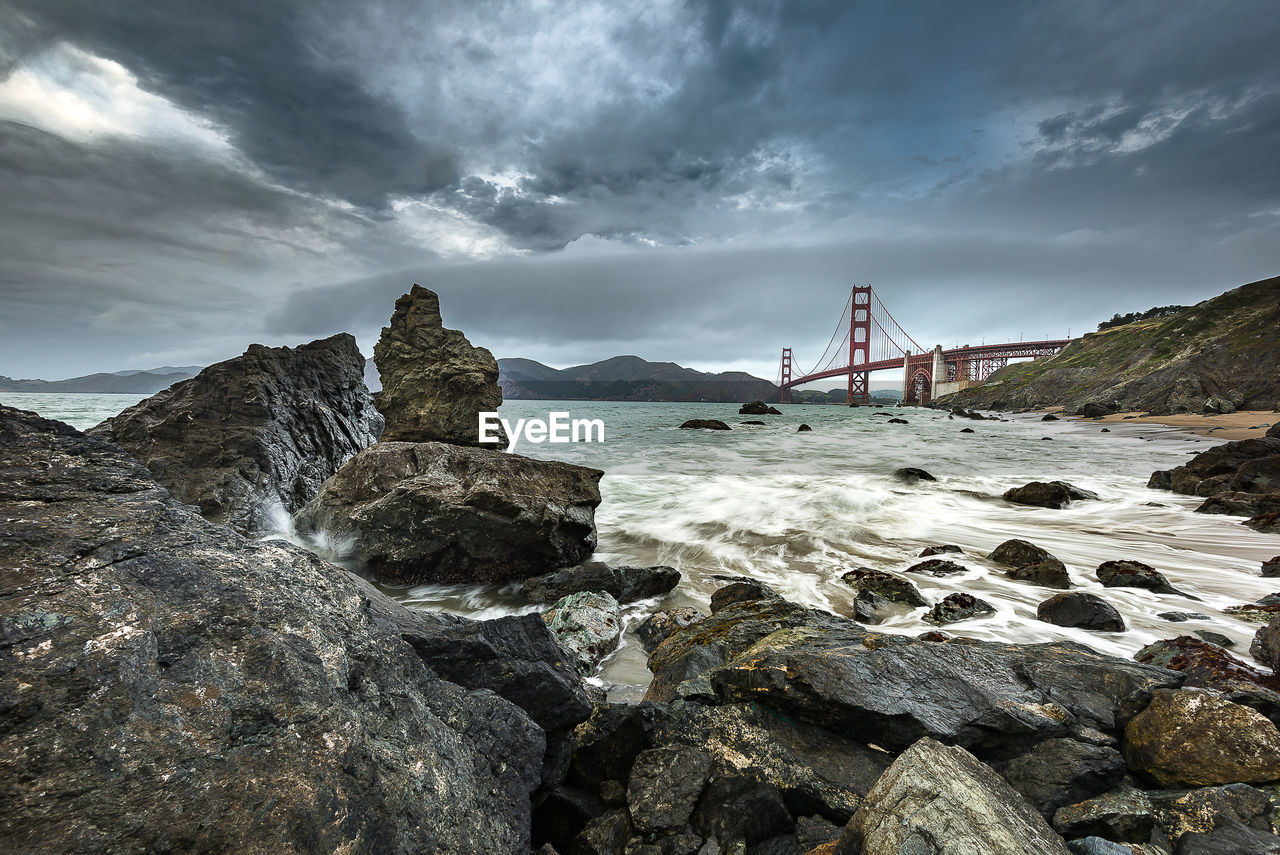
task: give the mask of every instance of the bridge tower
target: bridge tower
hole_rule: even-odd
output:
[[[781,362],[780,385],[780,403],[791,403],[791,389],[789,385],[792,378],[792,348],[783,348]]]
[[[870,361],[871,317],[871,286],[853,286],[852,291],[850,318],[849,353],[849,364],[852,368],[859,365],[867,365]],[[846,403],[850,405],[870,403],[869,384],[869,371],[850,370]]]

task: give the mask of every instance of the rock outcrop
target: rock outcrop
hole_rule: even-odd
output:
[[[524,852],[529,848],[530,795],[541,782],[545,734],[520,707],[489,692],[473,692],[437,676],[397,631],[386,628],[382,604],[346,572],[282,541],[253,542],[201,517],[169,496],[148,471],[113,445],[30,413],[0,407],[0,631],[5,641],[0,653],[0,799],[6,806],[0,849],[31,853],[127,851],[239,851]]]
[[[895,760],[867,796],[867,802],[850,821],[833,852],[837,855],[985,855],[989,853],[1026,853],[1030,855],[1066,855],[1070,852],[1041,815],[991,769],[962,748],[923,738]]]
[[[1010,489],[1003,494],[1004,499],[1012,503],[1054,509],[1065,509],[1071,502],[1085,500],[1098,500],[1098,495],[1090,491],[1079,488],[1069,483],[1061,481],[1044,482],[1032,481],[1020,487]]]
[[[1217,513],[1251,517],[1280,511],[1280,422],[1276,422],[1263,437],[1227,442],[1200,453],[1187,463],[1171,470],[1161,470],[1152,474],[1147,486],[1156,489],[1168,489],[1179,494],[1205,497],[1206,501],[1196,511],[1203,513]]]
[[[245,535],[276,531],[283,519],[306,503],[343,462],[378,438],[383,420],[375,409],[363,379],[364,359],[351,335],[341,334],[294,348],[251,345],[243,355],[205,368],[194,378],[179,382],[88,431],[116,444],[148,468],[154,478],[182,503],[198,506],[206,519],[231,526]]]
[[[1097,595],[1086,592],[1070,592],[1057,595],[1038,604],[1036,613],[1039,620],[1060,626],[1107,632],[1123,632],[1126,628],[1123,618],[1113,606]]]
[[[570,594],[582,592],[606,592],[621,604],[663,595],[676,587],[681,579],[681,573],[673,567],[661,565],[647,567],[611,566],[599,561],[593,561],[524,580],[521,591],[531,603],[550,603]]]
[[[383,389],[376,397],[377,408],[386,418],[383,440],[407,442],[441,442],[464,445],[479,445],[478,413],[496,411],[502,402],[497,363],[488,349],[472,346],[462,332],[444,328],[437,294],[415,283],[409,293],[398,298],[389,326],[384,328],[373,352]]]
[[[581,563],[596,547],[594,512],[600,501],[599,470],[494,451],[441,443],[380,442],[354,457],[321,487],[319,494],[294,517],[299,532],[324,532],[331,541],[349,544],[353,554],[376,578],[393,583],[495,581],[525,578]]]
[[[1095,572],[1098,579],[1105,587],[1123,587],[1144,589],[1163,594],[1173,594],[1183,596],[1189,599],[1199,599],[1175,589],[1163,574],[1146,564],[1132,560],[1114,560],[1101,563]]]

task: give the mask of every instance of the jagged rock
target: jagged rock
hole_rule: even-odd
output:
[[[809,425],[801,423],[797,428],[797,432],[809,432],[813,429]]]
[[[686,421],[679,426],[682,429],[732,430],[732,428],[723,421],[712,419],[692,419]]]
[[[1006,571],[1004,575],[1008,578],[1028,582],[1044,587],[1067,590],[1071,587],[1070,577],[1065,565],[1059,559],[1051,558],[1044,561],[1019,567]]]
[[[377,439],[383,425],[363,381],[364,359],[351,335],[341,334],[294,348],[251,345],[243,355],[208,367],[191,379],[181,381],[94,427],[88,433],[115,443],[148,468],[157,481],[179,501],[198,507],[207,520],[228,525],[244,534],[260,534],[281,528],[280,512],[293,513],[314,496],[322,483],[347,459]]]
[[[914,467],[902,467],[894,471],[893,475],[899,480],[910,483],[915,483],[921,481],[936,482],[937,478],[925,470]]]
[[[1269,578],[1280,577],[1280,556],[1276,556],[1262,563],[1261,568],[1261,576]]]
[[[1258,629],[1250,647],[1250,654],[1259,662],[1275,671],[1280,671],[1280,616],[1272,618],[1268,624]]]
[[[1127,787],[1074,804],[1061,807],[1055,812],[1052,822],[1053,827],[1065,837],[1097,836],[1113,842],[1143,842],[1149,840],[1157,821],[1151,801],[1143,791]]]
[[[873,625],[881,623],[894,613],[892,602],[873,591],[864,589],[858,591],[853,604],[853,618],[860,623]]]
[[[1243,620],[1259,623],[1266,623],[1276,616],[1280,614],[1280,593],[1274,593],[1263,597],[1252,603],[1226,607],[1224,611]]]
[[[1153,568],[1141,562],[1130,560],[1106,561],[1097,568],[1096,573],[1098,580],[1106,587],[1125,587],[1149,590],[1156,593],[1180,595],[1192,599],[1197,599],[1174,588],[1164,576]]]
[[[945,559],[932,558],[915,564],[907,568],[906,572],[924,573],[936,577],[943,577],[968,572],[968,568],[955,562]]]
[[[775,407],[769,406],[767,409],[766,414],[773,415],[780,415],[783,413]]]
[[[741,405],[739,412],[740,415],[762,415],[769,414],[774,408],[767,405],[762,401],[757,400]],[[780,414],[780,412],[774,411],[773,414]]]
[[[658,611],[651,615],[637,626],[636,632],[646,653],[651,653],[670,635],[704,618],[705,614],[693,607],[682,607],[674,609]]]
[[[1053,509],[1061,509],[1067,507],[1072,501],[1087,500],[1096,500],[1100,497],[1093,492],[1082,489],[1063,481],[1044,482],[1032,481],[1020,487],[1010,489],[1002,495],[1005,500],[1013,503]]]
[[[664,594],[675,588],[681,579],[681,574],[674,568],[666,566],[638,567],[624,566],[612,567],[602,562],[594,561],[524,580],[521,591],[530,602],[541,603],[552,602],[570,594],[586,591],[607,592],[620,603],[627,603]]]
[[[1148,795],[1158,822],[1170,839],[1176,840],[1188,832],[1209,833],[1225,822],[1234,821],[1265,832],[1271,832],[1272,803],[1267,793],[1246,784],[1238,783],[1224,786],[1207,787],[1183,791],[1172,790],[1150,791]]]
[[[606,813],[590,822],[570,844],[567,855],[623,855],[632,831],[627,810],[614,810]]]
[[[323,485],[318,495],[294,517],[299,532],[323,532],[333,541],[350,543],[354,555],[380,580],[393,583],[499,581],[529,577],[583,562],[597,545],[593,511],[600,503],[599,470],[551,461],[542,461],[496,451],[439,443],[380,442],[355,456]]]
[[[942,625],[988,615],[995,613],[995,608],[989,603],[968,593],[958,592],[947,595],[922,616],[923,621],[936,625]]]
[[[800,817],[796,819],[796,839],[798,852],[812,855],[812,851],[825,844],[833,843],[838,840],[841,834],[841,828],[820,816]]]
[[[1228,820],[1210,833],[1189,832],[1178,840],[1174,855],[1280,855],[1280,836],[1250,828],[1238,822]]]
[[[1247,520],[1243,523],[1250,528],[1261,533],[1269,533],[1280,534],[1280,510],[1275,511],[1259,513]]]
[[[1203,690],[1157,690],[1147,708],[1129,721],[1125,728],[1124,752],[1129,767],[1165,787],[1205,786],[1237,782],[1248,783],[1268,782],[1280,779],[1280,730],[1260,713]]]
[[[535,843],[541,842],[544,848],[534,855],[544,855],[544,850],[548,849],[553,853],[569,850],[573,840],[585,827],[588,823],[604,814],[606,809],[603,800],[595,794],[574,788],[561,786],[553,788],[546,792],[534,810],[532,821],[532,837]]]
[[[1071,592],[1054,596],[1040,603],[1037,607],[1037,619],[1060,626],[1107,632],[1123,632],[1126,628],[1123,618],[1112,605],[1095,594],[1084,592]]]
[[[1280,719],[1280,696],[1275,692],[1280,686],[1280,680],[1262,672],[1230,654],[1220,646],[1186,635],[1171,639],[1159,640],[1140,649],[1133,657],[1136,661],[1176,670],[1186,675],[1184,687],[1210,688],[1221,692],[1234,702],[1253,707],[1274,719]]]
[[[843,732],[874,734],[867,740],[890,750],[901,750],[924,735],[980,752],[1021,750],[1047,738],[1065,736],[1082,726],[1113,732],[1126,698],[1182,682],[1178,673],[1101,655],[1073,643],[1012,645],[959,638],[940,643],[869,631],[852,622],[812,615],[793,605],[786,621],[775,618],[771,623],[787,624],[768,634],[758,612],[745,611],[732,624],[727,611],[673,637],[649,659],[658,689],[649,691],[654,700],[675,694],[674,685],[704,673],[711,701],[721,703],[755,702],[797,720]],[[736,634],[736,645],[722,647],[715,658],[662,657],[666,647],[676,641],[723,639]]]
[[[641,833],[654,833],[678,831],[685,827],[706,785],[711,772],[711,757],[703,751],[690,747],[650,749],[642,752],[635,759],[628,782],[627,797],[633,829]]]
[[[734,844],[744,844],[748,852],[762,851],[756,845],[794,830],[794,822],[779,793],[771,786],[744,774],[727,773],[716,777],[708,786],[693,816],[692,826],[706,838],[714,838],[726,852],[732,852]]]
[[[1040,815],[994,772],[962,748],[922,739],[905,752],[890,766],[848,825],[834,851],[839,855],[985,855],[992,853],[1020,853],[1027,855],[1066,855],[1068,849]]]
[[[1050,560],[1056,560],[1052,554],[1040,547],[1020,539],[1011,539],[1002,543],[988,555],[989,559],[998,563],[1017,568],[1036,564]]]
[[[479,445],[478,413],[496,411],[502,402],[497,363],[488,349],[472,346],[462,332],[444,328],[437,294],[415,283],[409,293],[398,298],[389,326],[384,328],[373,352],[383,389],[376,397],[376,406],[386,418],[384,441],[413,442],[440,442],[465,445]]]
[[[913,607],[921,607],[929,605],[927,601],[916,587],[910,581],[886,572],[864,567],[859,567],[844,573],[840,579],[857,591],[869,591],[889,601]]]
[[[489,692],[472,692],[437,677],[398,635],[379,624],[374,602],[346,572],[282,541],[254,542],[196,515],[158,486],[147,471],[115,446],[30,413],[0,407],[0,575],[7,591],[0,601],[0,630],[7,644],[0,683],[5,723],[0,740],[0,798],[6,806],[0,849],[25,852],[158,851],[463,851],[521,852],[529,850],[529,794],[540,784],[544,734],[521,709]]]
[[[1226,491],[1208,497],[1200,506],[1195,509],[1197,513],[1229,515],[1251,517],[1261,514],[1280,511],[1280,492],[1268,493],[1251,493]]]
[[[1206,497],[1221,493],[1248,493],[1263,494],[1280,492],[1280,434],[1273,435],[1274,426],[1265,437],[1233,441],[1212,447],[1198,454],[1185,464],[1167,471],[1167,478],[1159,478],[1161,484],[1167,479],[1169,489],[1176,493]],[[1156,474],[1148,486],[1155,486]]]
[[[994,766],[1007,782],[1047,819],[1051,819],[1059,808],[1105,792],[1120,782],[1126,772],[1123,756],[1114,748],[1091,744],[1068,738],[1057,738],[1044,741],[1009,761]]]
[[[1067,842],[1067,849],[1074,855],[1168,855],[1167,850],[1152,845],[1140,844],[1116,843],[1100,837],[1086,837]]]
[[[621,641],[622,627],[621,613],[618,603],[609,593],[586,591],[565,596],[543,614],[543,619],[562,647],[576,658],[575,664],[579,672],[585,676],[593,674],[603,659],[615,650]]]
[[[953,553],[962,553],[963,551],[959,546],[947,544],[945,545],[936,545],[927,547],[921,551],[918,557],[925,558],[935,555]]]

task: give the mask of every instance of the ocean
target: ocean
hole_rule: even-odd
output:
[[[1097,423],[1067,419],[1042,423],[1038,414],[1006,416],[1004,421],[951,420],[946,412],[916,408],[785,406],[783,416],[737,416],[737,404],[509,401],[500,408],[505,419],[545,417],[551,410],[605,422],[604,443],[519,445],[520,454],[602,468],[598,558],[615,564],[676,566],[685,578],[661,605],[707,607],[717,573],[761,578],[791,600],[849,615],[854,595],[839,576],[859,565],[900,573],[929,545],[954,544],[965,550],[957,559],[969,572],[941,579],[909,574],[931,603],[956,590],[991,601],[997,614],[942,627],[944,631],[983,639],[1023,642],[1071,639],[1126,658],[1148,642],[1205,628],[1221,632],[1237,643],[1234,653],[1245,658],[1256,626],[1223,613],[1224,608],[1258,599],[1280,588],[1280,581],[1258,576],[1259,563],[1280,553],[1280,538],[1250,531],[1234,517],[1193,514],[1201,500],[1145,488],[1152,470],[1172,468],[1215,441],[1155,425],[1113,425],[1105,435]],[[1040,544],[1067,564],[1075,589],[1096,592],[1119,609],[1129,627],[1124,633],[1098,633],[1052,626],[1035,619],[1036,604],[1058,592],[1009,579],[985,555],[1009,537]],[[383,590],[410,606],[485,618],[533,609],[521,603],[514,586],[422,585]],[[0,393],[0,401],[86,428],[139,400],[141,396]],[[617,700],[638,699],[650,677],[636,636],[629,634],[595,679]],[[1133,589],[1104,589],[1092,573],[1100,562],[1115,559],[1139,560],[1153,566],[1194,599]],[[1006,489],[1033,480],[1065,480],[1101,495],[1059,511],[1010,505],[999,498]],[[918,608],[892,617],[879,629],[913,635],[932,629]],[[677,425],[690,418],[720,418],[735,428],[730,432],[680,430]],[[902,484],[891,473],[902,466],[921,467],[939,481]],[[625,619],[632,627],[659,606],[650,600],[625,606]],[[1168,611],[1203,612],[1209,619],[1172,623],[1157,616]],[[888,424],[883,412],[896,413],[909,424]],[[741,426],[744,419],[765,420],[765,426]],[[796,432],[802,421],[813,431]]]

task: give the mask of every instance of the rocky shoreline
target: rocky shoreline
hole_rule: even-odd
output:
[[[660,609],[639,626],[653,678],[644,702],[619,705],[585,681],[620,642],[622,604],[663,596],[681,583],[678,567],[615,567],[592,561],[600,471],[477,448],[474,413],[496,404],[492,357],[440,323],[436,295],[417,287],[400,301],[378,351],[387,393],[372,403],[353,361],[354,342],[341,336],[297,348],[253,348],[87,432],[0,406],[0,659],[0,848],[17,852],[413,852],[670,855],[1017,853],[1280,853],[1274,818],[1280,787],[1280,678],[1231,655],[1210,632],[1152,643],[1128,661],[1070,642],[1011,644],[930,631],[916,639],[875,629],[886,613],[922,608],[938,626],[983,613],[986,602],[959,592],[931,605],[910,580],[953,573],[952,546],[933,547],[902,574],[852,567],[843,580],[858,593],[851,618],[794,603],[753,578],[725,577],[707,612]],[[540,612],[483,621],[403,608],[364,579],[281,540],[255,541],[267,505],[282,507],[302,529],[343,543],[375,580],[511,580]],[[1154,480],[1210,501],[1254,503],[1265,517],[1280,449],[1280,426],[1266,439],[1218,446]],[[1073,589],[1061,561],[1032,543],[1003,542],[989,556],[1011,579],[1044,589],[1040,620],[1102,632],[1125,629],[1105,598]],[[1101,585],[1181,594],[1153,567],[1117,559],[1094,570]],[[1280,603],[1257,602],[1253,657],[1269,669],[1280,667]],[[1097,498],[1066,482],[1033,482],[1004,498],[1048,509]]]

